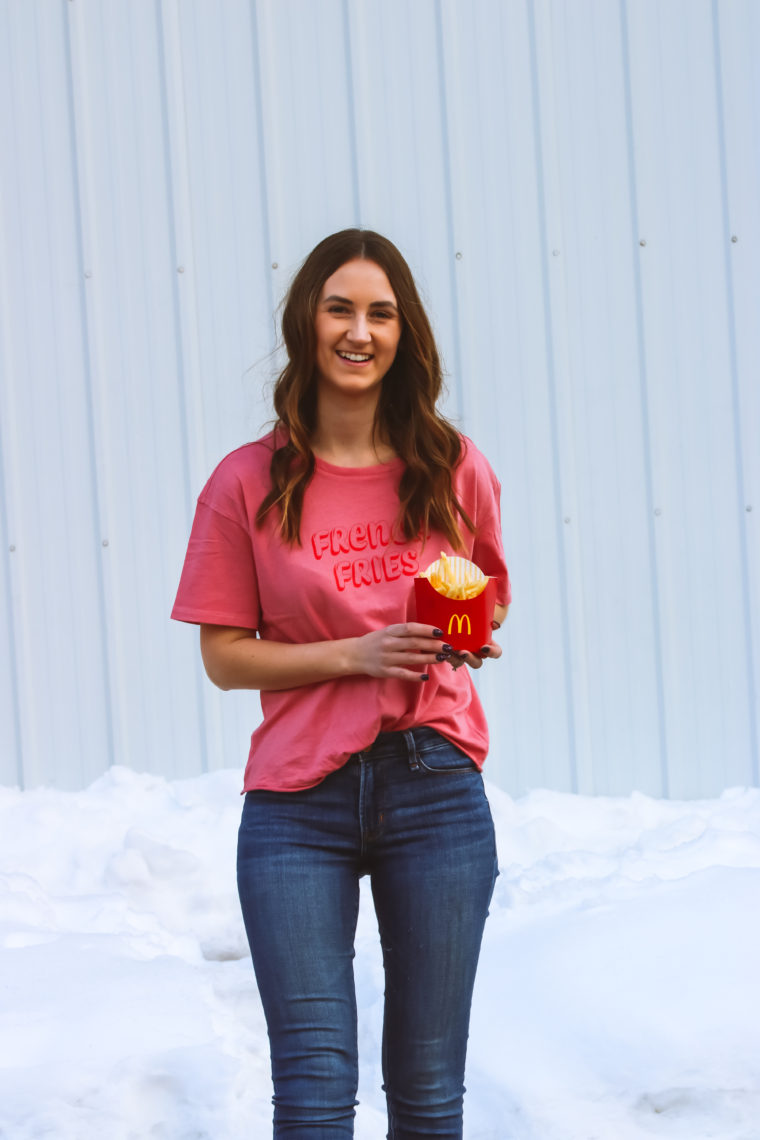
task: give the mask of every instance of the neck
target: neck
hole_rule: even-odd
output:
[[[315,455],[338,466],[369,466],[389,461],[396,454],[382,435],[374,430],[374,420],[377,403],[376,396],[371,399],[332,400],[320,395],[317,410],[317,426],[311,440],[312,449]]]

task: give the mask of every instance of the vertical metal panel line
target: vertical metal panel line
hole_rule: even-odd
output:
[[[445,75],[445,61],[443,27],[441,7],[442,0],[436,0],[435,12],[437,62],[441,108],[441,122],[442,152],[444,172],[446,222],[448,233],[451,297],[453,324],[452,334],[454,350],[454,364],[456,381],[460,394],[458,406],[461,410],[464,406],[464,380],[462,371],[461,326],[455,253],[455,244],[456,240],[452,188],[451,184],[452,170],[449,140],[449,117]]]
[[[10,671],[11,704],[13,712],[17,781],[21,789],[25,788],[23,761],[20,706],[20,698],[17,671],[18,657],[12,598],[12,568],[9,564],[6,576],[4,606],[7,616],[8,648]],[[8,491],[6,487],[2,432],[0,432],[0,541],[3,547],[3,556],[9,563],[13,555],[9,552],[10,538],[7,522],[9,516],[8,505]],[[8,263],[4,253],[2,237],[0,233],[0,249],[2,256],[0,263],[0,300],[6,294],[3,269]],[[3,304],[0,313],[8,311]],[[8,344],[7,338],[3,337],[3,343]]]
[[[559,458],[559,435],[556,384],[556,365],[554,355],[552,329],[553,319],[549,276],[549,258],[542,141],[540,100],[538,85],[538,68],[534,0],[527,1],[530,53],[531,88],[533,117],[541,260],[541,281],[542,285],[548,388],[553,464],[552,477],[555,501],[555,522],[557,549],[559,553],[558,566],[562,599],[562,629],[569,755],[572,791],[578,792],[578,768],[569,620],[569,588],[562,518],[562,491]]]
[[[177,213],[174,207],[174,190],[175,174],[172,164],[168,102],[167,71],[164,34],[161,16],[161,0],[156,0],[155,4],[161,111],[167,177],[166,181],[167,217],[171,219],[168,229],[168,238],[171,250],[171,263],[175,268],[178,264],[176,221]],[[192,516],[193,498],[191,487],[192,482],[187,429],[189,412],[185,393],[186,383],[186,367],[183,349],[179,313],[179,291],[175,273],[173,273],[172,294],[173,298],[174,330],[178,368],[177,387],[182,421],[181,442],[184,482],[184,500],[188,517]]]
[[[277,304],[271,268],[272,258],[267,177],[267,160],[265,142],[260,47],[257,16],[257,0],[251,0],[251,36],[255,99],[255,112],[258,140],[262,230],[265,261],[266,278],[268,286],[270,313],[274,313]],[[272,331],[271,352],[276,350],[277,343],[276,322]]]
[[[358,148],[355,104],[354,75],[350,29],[350,11],[348,0],[343,0],[343,18],[346,77],[349,128],[351,148],[351,161],[352,183],[353,213],[356,224],[361,224],[360,199],[360,189],[358,169]]]
[[[85,251],[82,194],[80,179],[80,162],[86,162],[86,149],[80,145],[74,89],[70,20],[76,17],[68,4],[63,22],[65,50],[66,94],[74,153],[72,157],[72,195],[74,206],[76,241],[79,262],[78,269],[82,344],[86,418],[86,437],[88,441],[88,462],[91,479],[91,508],[93,545],[99,545],[102,511],[96,452],[93,370],[90,345],[91,341],[85,283]],[[104,700],[104,711],[109,767],[115,763],[115,750],[113,704],[108,654],[108,620],[102,557],[96,557],[97,605],[100,621],[100,643]]]
[[[743,453],[741,430],[741,404],[739,385],[736,336],[736,317],[732,260],[729,240],[730,218],[728,195],[728,175],[719,14],[717,0],[712,1],[712,10],[716,111],[720,160],[720,176],[725,272],[726,302],[729,336],[729,355],[730,365],[737,496],[738,527],[741,564],[742,601],[745,615],[744,625],[750,737],[752,760],[752,774],[755,785],[760,783],[760,754],[758,746],[757,711],[755,705],[755,665],[752,638],[752,615],[749,579],[749,557],[747,547]]]
[[[621,51],[623,72],[631,214],[631,247],[633,251],[632,263],[636,301],[636,332],[638,352],[640,397],[644,456],[645,490],[649,555],[650,594],[653,606],[653,628],[655,651],[655,670],[658,716],[658,734],[662,780],[662,795],[666,798],[670,796],[666,738],[661,616],[654,521],[653,471],[650,434],[650,420],[643,309],[643,288],[638,244],[640,232],[636,175],[636,163],[633,130],[633,106],[628,28],[627,0],[620,0]]]
[[[171,264],[169,268],[172,280],[173,320],[178,374],[177,379],[177,390],[181,421],[181,451],[182,455],[185,509],[188,518],[192,517],[193,509],[192,477],[189,450],[189,409],[186,397],[187,369],[183,345],[180,310],[181,306],[177,273],[171,270],[179,264],[179,253],[177,243],[177,211],[174,205],[176,179],[180,177],[180,173],[174,170],[172,160],[166,54],[163,23],[161,13],[161,0],[156,0],[155,6],[162,129],[164,146],[166,175],[165,183],[167,200],[168,236],[171,252]],[[196,709],[201,772],[209,772],[208,745],[202,671],[199,666],[194,671],[196,694]]]
[[[18,643],[14,620],[12,579],[14,574],[10,561],[13,556],[9,550],[11,534],[8,529],[8,520],[10,516],[10,491],[5,479],[6,461],[3,443],[3,433],[0,427],[0,541],[3,545],[3,556],[8,562],[4,603],[7,615],[8,647],[10,671],[11,702],[13,711],[16,769],[18,784],[21,789],[25,789],[24,768],[24,754],[22,738],[21,697],[19,685],[18,668],[19,664]],[[10,270],[3,228],[0,224],[0,347],[3,357],[0,370],[8,387],[8,397],[11,401],[11,380],[13,373],[10,367],[10,338],[4,325],[11,310],[6,302],[9,295],[6,273]],[[11,120],[14,125],[19,122],[14,100],[15,76],[13,70],[13,55],[10,51],[11,65],[11,95],[12,109]],[[13,428],[13,415],[4,421],[6,429]],[[17,196],[20,194],[17,175],[15,181]],[[4,186],[0,181],[0,200]],[[1,224],[5,212],[0,208]],[[14,138],[15,150],[19,146]]]

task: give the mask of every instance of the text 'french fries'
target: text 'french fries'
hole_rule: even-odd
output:
[[[422,572],[421,577],[426,577],[437,592],[449,598],[463,600],[471,599],[479,595],[486,587],[488,578],[476,564],[460,556],[448,556],[442,551],[440,558],[433,562]]]

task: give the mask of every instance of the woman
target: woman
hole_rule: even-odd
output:
[[[311,252],[292,283],[283,311],[282,330],[288,361],[275,386],[275,431],[225,457],[200,495],[173,617],[201,624],[201,649],[207,674],[221,689],[259,689],[264,719],[252,736],[238,849],[238,883],[243,914],[270,1039],[274,1088],[274,1137],[332,1140],[352,1136],[358,1076],[356,1006],[352,964],[361,875],[369,874],[381,937],[386,983],[382,1060],[391,1138],[461,1137],[464,1064],[472,990],[482,933],[497,871],[493,827],[480,773],[487,749],[487,727],[468,670],[502,654],[493,642],[474,654],[456,655],[440,630],[414,621],[412,578],[443,551],[463,553],[500,581],[495,626],[505,617],[510,590],[500,537],[499,486],[485,458],[434,409],[442,384],[438,352],[409,268],[394,245],[376,233],[352,229],[328,237]]]

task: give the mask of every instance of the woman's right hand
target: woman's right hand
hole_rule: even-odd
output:
[[[391,678],[403,680],[422,681],[429,679],[428,666],[446,661],[451,653],[451,647],[443,643],[443,631],[417,622],[407,622],[389,626],[369,633],[355,639],[354,653],[355,667],[352,671],[378,678]]]
[[[355,638],[305,644],[276,642],[258,638],[254,629],[201,624],[201,652],[208,676],[220,689],[282,690],[358,674],[382,678],[393,678],[417,682],[428,679],[427,666],[447,660],[452,648],[443,644],[443,632],[413,621],[383,628]]]

